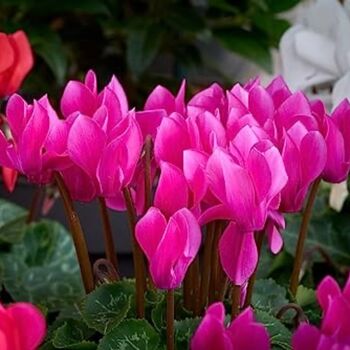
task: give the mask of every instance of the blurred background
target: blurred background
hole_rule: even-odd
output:
[[[130,106],[142,107],[149,92],[159,83],[176,92],[183,77],[188,81],[187,97],[216,80],[228,88],[238,81],[244,81],[258,75],[273,73],[273,49],[277,48],[282,35],[290,25],[289,21],[299,0],[151,0],[131,0],[127,1],[109,0],[0,0],[0,31],[10,33],[22,28],[28,34],[35,56],[34,68],[24,82],[21,92],[27,99],[38,98],[47,92],[53,105],[57,107],[65,84],[70,79],[82,79],[88,69],[95,69],[101,86],[109,80],[112,74],[116,74],[127,92]],[[102,254],[103,246],[100,232],[101,226],[97,205],[77,205],[87,234],[90,251],[96,258]],[[122,214],[114,212],[111,216],[118,251],[127,263],[121,266],[122,274],[129,259],[130,245],[126,223]],[[35,189],[21,178],[15,192],[9,195],[1,185],[0,195],[26,207],[30,206]],[[65,223],[61,202],[57,201],[48,216]]]

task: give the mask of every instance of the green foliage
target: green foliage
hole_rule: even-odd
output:
[[[283,349],[287,350],[291,349],[290,342],[291,337],[291,333],[286,326],[283,325],[283,323],[269,313],[265,311],[260,310],[256,310],[255,314],[257,320],[265,325],[270,335],[271,342],[273,349]]]
[[[84,300],[81,312],[84,319],[89,326],[99,332],[104,334],[108,333],[111,329],[116,327],[127,315],[131,305],[131,300],[133,297],[134,291],[127,282],[122,281],[110,284],[104,284],[88,295]]]
[[[269,311],[270,312],[275,313],[284,305],[288,303],[288,301],[286,298],[286,289],[283,287],[277,284],[274,280],[270,278],[270,279],[257,280],[254,286],[254,290],[252,298],[252,304],[254,308],[261,310]]]
[[[159,336],[149,323],[145,320],[128,319],[121,322],[118,326],[114,328],[102,338],[98,347],[98,350],[134,350],[138,349],[143,350],[153,350],[157,349],[160,342]]]
[[[22,208],[12,203],[6,201],[0,198],[0,243],[16,243],[21,241],[23,237],[25,230],[25,223],[27,216],[27,212]]]
[[[1,255],[0,260],[3,266],[3,282],[6,289],[14,300],[27,301],[43,305],[51,311],[58,310],[65,306],[75,302],[81,297],[83,292],[79,269],[72,240],[69,234],[64,227],[54,221],[44,220],[43,221],[26,226],[24,238],[21,242],[13,245],[10,251]]]

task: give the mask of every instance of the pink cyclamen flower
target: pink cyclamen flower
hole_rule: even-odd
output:
[[[11,305],[6,308],[0,304],[0,346],[1,350],[37,350],[44,338],[46,333],[46,324],[44,316],[41,313],[33,304],[20,302]]]
[[[84,83],[77,81],[70,81],[66,86],[61,101],[61,110],[64,117],[67,118],[72,115],[81,114],[91,117],[107,132],[112,129],[125,117],[128,112],[128,103],[126,95],[122,87],[117,78],[113,76],[108,84],[103,88],[101,92],[98,92],[97,87],[97,79],[95,74],[91,69],[85,76]]]
[[[245,309],[227,328],[224,324],[225,316],[225,310],[222,303],[214,303],[208,308],[204,317],[197,329],[191,341],[191,350],[210,350],[214,349],[227,350],[269,350],[270,348],[269,336],[265,327],[254,320],[253,310],[250,308]]]
[[[139,221],[136,226],[135,233],[138,243],[148,259],[151,276],[157,288],[167,290],[176,288],[180,286],[185,276],[187,270],[197,254],[201,243],[201,232],[197,221],[191,212],[184,207],[176,212],[167,220],[160,210],[152,206],[143,217]]]
[[[142,135],[139,127],[135,119],[134,113],[130,112],[113,128],[107,132],[96,120],[85,115],[80,114],[75,117],[70,128],[67,141],[67,152],[72,162],[72,166],[63,170],[62,175],[68,187],[73,199],[86,202],[90,201],[97,196],[104,196],[107,200],[113,200],[123,188],[131,182],[139,159],[142,147]]]
[[[337,183],[345,180],[348,176],[350,168],[350,102],[345,99],[334,111],[331,116],[325,118],[327,127],[325,138],[327,149],[327,161],[322,176],[324,180],[333,183]]]
[[[66,153],[66,145],[68,130],[67,124],[59,119],[50,104],[46,96],[37,101],[34,100],[33,104],[27,104],[20,96],[15,94],[9,100],[6,109],[6,118],[9,128],[10,134],[8,139],[0,130],[0,165],[14,169],[23,174],[31,181],[37,183],[47,183],[52,181],[52,175],[53,171],[63,169],[69,165],[69,160]]]
[[[312,325],[302,323],[292,337],[292,342],[293,350],[346,350],[350,349],[350,276],[342,292],[336,281],[331,277],[327,275],[322,281],[318,287],[316,293],[318,301],[323,311],[323,317],[320,329]]]

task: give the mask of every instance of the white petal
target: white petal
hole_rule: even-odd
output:
[[[331,190],[329,199],[329,203],[330,207],[339,212],[340,212],[342,208],[345,201],[349,194],[347,187],[347,181],[342,182],[337,184],[333,184],[331,187]]]
[[[305,30],[298,31],[295,35],[295,44],[297,55],[306,61],[320,70],[333,75],[337,77],[340,73],[335,60],[336,47],[334,42],[328,38],[310,30]]]
[[[350,101],[350,71],[335,83],[333,88],[332,97],[333,108],[335,108],[343,99],[348,98]]]

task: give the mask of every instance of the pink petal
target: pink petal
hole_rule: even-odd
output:
[[[194,150],[190,149],[184,151],[183,156],[183,165],[184,175],[191,190],[193,194],[193,204],[196,205],[203,199],[207,191],[208,185],[207,177],[205,170],[208,157],[207,155],[201,152]]]
[[[62,176],[72,198],[74,200],[85,202],[90,202],[98,194],[98,190],[95,183],[90,176],[85,173],[82,169],[75,165],[68,168],[61,171]]]
[[[154,207],[151,207],[144,216],[140,219],[136,225],[135,230],[135,235],[138,242],[145,255],[150,262],[153,258],[160,242],[166,229],[167,223],[166,219],[159,209]]]
[[[272,118],[274,113],[274,104],[272,99],[263,87],[259,86],[256,86],[250,90],[249,95],[249,103],[248,101],[250,111],[259,123],[260,125],[264,125],[268,118]]]
[[[331,301],[333,299],[337,296],[341,295],[341,291],[339,286],[335,280],[330,276],[326,276],[318,286],[316,292],[317,300],[324,312],[326,312]]]
[[[215,349],[226,350],[233,350],[231,342],[226,334],[223,323],[224,319],[224,307],[222,303],[215,303],[210,306],[207,311],[204,317],[191,340],[191,350],[211,350]]]
[[[169,163],[165,162],[161,162],[160,165],[161,172],[157,188],[154,199],[154,205],[161,210],[166,217],[170,217],[172,215],[178,210],[184,207],[188,206],[189,197],[188,186],[185,178],[183,174],[180,169],[173,165]]]
[[[7,121],[11,131],[12,136],[17,143],[24,129],[27,119],[27,113],[28,105],[20,95],[14,94],[9,99],[7,103],[6,110],[6,115]]]
[[[162,109],[166,111],[168,115],[174,112],[176,112],[175,99],[175,98],[169,90],[164,87],[160,85],[158,85],[151,93],[148,97],[145,104],[144,109],[145,110],[157,110]]]
[[[120,110],[123,116],[127,114],[129,109],[127,97],[124,90],[122,86],[116,77],[113,75],[111,80],[108,84],[107,87],[112,90],[117,97],[119,102]]]
[[[201,234],[199,226],[193,214],[187,209],[183,208],[174,214],[170,219],[162,239],[159,244],[156,252],[150,264],[150,270],[154,281],[157,287],[161,289],[173,289],[179,287],[183,280],[188,268],[198,251],[201,239]]]
[[[297,331],[293,334],[292,341],[293,350],[319,350],[318,345],[320,340],[321,334],[321,332],[314,326],[304,323],[298,327]]]
[[[27,303],[16,303],[7,308],[7,312],[9,313],[14,320],[19,334],[19,338],[21,343],[21,349],[26,350],[36,350],[43,340],[45,336],[46,332],[46,323],[44,317],[38,309],[31,304]]]
[[[106,86],[103,90],[98,97],[98,102],[100,106],[102,105],[107,109],[108,113],[107,131],[112,130],[122,119],[122,118],[126,115],[122,113],[119,98],[116,94],[116,92],[112,90],[109,86]]]
[[[96,174],[97,166],[100,160],[101,154],[106,142],[106,136],[97,123],[87,116],[79,115],[75,120],[69,132],[67,146],[68,153],[73,162],[84,170],[92,179],[96,179]]]
[[[298,115],[309,115],[311,114],[311,110],[310,105],[307,99],[303,93],[301,92],[296,92],[285,100],[280,106],[278,109],[278,113],[280,117],[282,120],[290,118],[293,116]]]
[[[32,115],[24,129],[18,144],[18,152],[20,156],[22,171],[28,176],[36,174],[40,172],[42,164],[42,157],[41,159],[44,143],[49,130],[49,118],[47,113],[41,105],[35,102],[34,105]]]
[[[231,222],[225,230],[219,242],[219,249],[220,259],[223,269],[234,284],[239,286],[245,283],[254,272],[258,261],[258,255],[253,232],[241,232],[235,223]]]
[[[231,210],[224,204],[220,204],[212,206],[205,210],[203,212],[199,218],[199,223],[200,225],[204,225],[210,222],[217,220],[232,220],[233,216]]]
[[[157,128],[158,128],[162,120],[166,115],[165,111],[163,110],[148,110],[146,111],[139,111],[135,113],[136,119],[139,124],[144,138],[148,135],[151,135],[154,140],[155,137],[157,132]]]
[[[275,225],[272,220],[268,220],[266,225],[266,229],[265,229],[268,239],[269,246],[272,253],[276,254],[280,252],[283,246],[283,240],[281,235],[279,231]]]
[[[247,126],[242,127],[236,135],[232,141],[232,144],[236,146],[236,147],[239,151],[243,159],[246,160],[253,146],[260,141],[258,137],[251,126],[249,125],[245,125]]]
[[[325,139],[327,147],[327,161],[322,175],[324,180],[329,182],[336,183],[343,181],[347,178],[350,166],[350,163],[346,163],[345,156],[345,144],[343,136],[340,131],[331,118],[327,118],[328,131]]]
[[[95,95],[97,94],[97,80],[96,75],[94,71],[90,69],[87,73],[85,77],[84,83],[87,88]]]
[[[300,147],[300,151],[302,168],[302,181],[305,183],[310,183],[316,179],[320,175],[324,168],[326,163],[327,157],[327,148],[323,136],[319,132],[315,131],[311,131],[304,137],[301,143]]]
[[[76,81],[69,81],[65,88],[61,101],[61,109],[62,113],[66,118],[73,113],[76,112],[89,116],[92,116],[96,109],[97,105],[96,96],[91,92],[89,88],[80,82]]]
[[[154,146],[154,152],[157,163],[161,160],[169,162],[181,168],[183,164],[183,151],[188,148],[190,148],[190,143],[187,132],[187,128],[185,120],[178,114],[173,113],[169,117],[163,118],[158,130]],[[170,148],[169,145],[173,145]]]
[[[266,328],[261,324],[254,322],[253,316],[253,312],[251,308],[247,308],[239,315],[237,317],[229,327],[227,332],[230,338],[233,345],[234,349],[243,350],[247,349],[252,350],[270,350],[270,346],[269,335]]]
[[[274,80],[272,80],[270,84],[267,86],[266,90],[270,95],[272,98],[276,109],[292,94],[289,89],[285,82],[281,76],[277,76]]]

